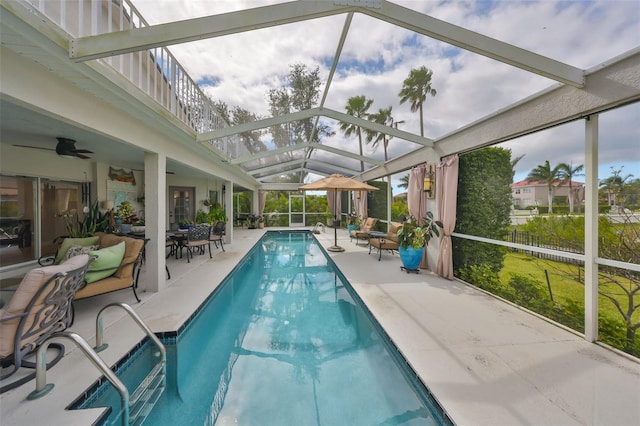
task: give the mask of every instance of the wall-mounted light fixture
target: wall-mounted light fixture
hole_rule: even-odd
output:
[[[432,198],[434,196],[435,176],[433,170],[432,165],[429,165],[423,181],[423,192],[425,192],[428,198]]]

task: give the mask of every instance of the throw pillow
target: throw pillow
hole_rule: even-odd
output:
[[[72,245],[64,256],[63,261],[82,254],[89,254],[91,251],[98,250],[99,246],[97,245],[84,246]]]
[[[85,279],[87,283],[91,283],[107,277],[111,275],[117,271],[124,257],[125,251],[125,242],[123,241],[113,246],[97,250],[91,251],[89,255],[96,258],[90,264]]]
[[[59,248],[55,258],[54,264],[58,264],[64,259],[66,254],[70,247],[74,245],[79,246],[86,246],[97,245],[99,240],[98,235],[93,237],[77,238],[65,238]]]

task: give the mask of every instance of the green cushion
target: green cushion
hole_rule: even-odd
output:
[[[89,265],[85,278],[87,283],[91,283],[107,277],[111,275],[117,271],[124,257],[125,251],[125,242],[123,241],[115,245],[90,252],[90,257],[96,257]]]
[[[98,244],[99,239],[98,235],[93,237],[77,238],[65,238],[59,248],[54,261],[54,264],[58,264],[64,259],[66,254],[71,246],[82,246],[84,247]]]

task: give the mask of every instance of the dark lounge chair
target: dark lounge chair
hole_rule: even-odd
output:
[[[35,268],[27,273],[4,306],[0,310],[0,361],[3,369],[0,378],[3,382],[21,367],[35,368],[35,363],[24,358],[36,351],[50,336],[69,327],[73,323],[72,301],[77,291],[83,286],[90,259],[86,253],[71,258],[57,265]],[[35,370],[26,376],[7,384],[1,383],[0,393],[7,391],[29,381],[35,377]],[[59,351],[47,365],[47,369],[56,364],[64,354],[64,345],[54,343],[49,346]]]

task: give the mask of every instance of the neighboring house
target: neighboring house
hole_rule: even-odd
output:
[[[548,186],[546,182],[540,182],[523,180],[510,185],[512,193],[512,198],[514,207],[519,208],[525,208],[531,206],[546,206],[548,203]],[[567,205],[569,204],[568,195],[569,197],[569,183],[558,180],[554,182],[554,188],[553,197],[565,197]],[[574,200],[574,206],[580,206],[584,200],[584,183],[573,181],[571,183]]]

